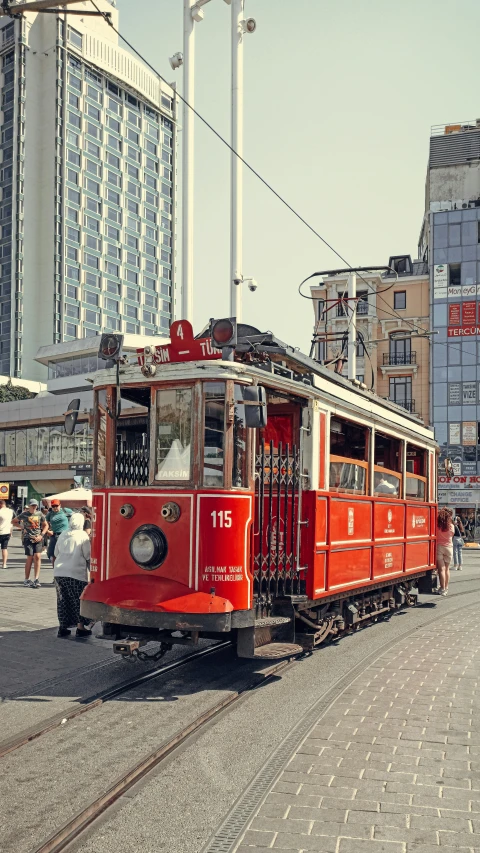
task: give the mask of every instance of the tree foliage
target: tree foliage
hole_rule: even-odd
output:
[[[37,395],[26,388],[19,386],[14,386],[11,381],[11,379],[5,384],[0,386],[0,403],[34,398]]]

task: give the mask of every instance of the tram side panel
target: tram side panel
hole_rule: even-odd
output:
[[[344,589],[348,590],[385,579],[390,580],[423,570],[428,571],[435,567],[435,538],[436,508],[426,504],[401,502],[368,497],[355,499],[319,492],[305,492],[303,498],[303,517],[309,522],[302,534],[302,565],[306,566],[307,595],[313,600]]]

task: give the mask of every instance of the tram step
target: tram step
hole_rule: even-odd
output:
[[[255,628],[260,628],[273,626],[277,626],[290,623],[292,620],[288,617],[264,617],[256,619],[254,623]]]
[[[299,654],[303,652],[303,647],[295,643],[277,643],[273,642],[256,648],[254,654],[254,658],[267,659],[279,659],[284,657],[288,657]]]

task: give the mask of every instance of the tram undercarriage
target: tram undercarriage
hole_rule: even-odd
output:
[[[125,657],[137,657],[144,660],[158,660],[175,645],[194,646],[201,639],[232,639],[236,646],[238,656],[244,658],[274,659],[310,651],[328,640],[356,630],[404,607],[417,605],[418,593],[433,594],[437,585],[437,575],[430,570],[386,585],[378,584],[355,590],[352,595],[339,593],[314,602],[301,595],[273,599],[268,614],[255,618],[255,610],[213,614],[187,613],[155,614],[156,627],[145,624],[145,612],[139,620],[144,624],[134,626],[121,623],[128,611],[110,607],[108,615],[121,621],[103,622],[103,638],[114,640],[114,652]],[[142,651],[142,647],[151,642],[160,643],[160,650],[150,652]]]

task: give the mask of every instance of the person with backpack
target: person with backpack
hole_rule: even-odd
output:
[[[453,552],[453,563],[452,570],[462,571],[463,558],[462,553],[464,542],[463,536],[466,534],[460,517],[457,515],[454,519]]]

